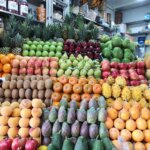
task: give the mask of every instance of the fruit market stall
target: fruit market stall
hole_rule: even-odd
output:
[[[66,18],[64,25],[56,24],[42,27],[33,25],[33,31],[30,30],[30,23],[25,21],[21,24],[20,29],[16,28],[16,22],[11,22],[13,18],[10,18],[8,27],[4,33],[3,42],[3,46],[0,50],[0,76],[6,79],[0,85],[0,150],[14,150],[18,149],[33,150],[123,150],[127,148],[131,150],[148,150],[150,147],[150,90],[148,86],[150,78],[150,56],[147,52],[144,59],[136,59],[135,52],[136,45],[128,39],[117,35],[111,36],[103,35],[98,39],[97,29],[90,23],[85,26],[82,18],[77,17],[77,19],[71,22],[73,25],[69,26],[70,21]],[[12,25],[11,30],[10,29],[10,24]]]

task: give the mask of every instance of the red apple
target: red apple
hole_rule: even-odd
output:
[[[103,79],[104,78],[108,78],[109,75],[110,77],[111,73],[108,71],[103,71],[102,74]]]
[[[140,83],[140,81],[136,80],[132,80],[134,81],[130,81],[130,85],[133,86],[138,86]]]
[[[5,140],[9,149],[10,150],[11,150],[12,142],[13,142],[12,139],[8,138],[5,139]]]
[[[42,65],[43,68],[47,67],[47,69],[50,65],[49,61],[46,59],[47,60],[43,60]]]
[[[22,59],[20,62],[20,68],[25,68],[27,65],[27,60],[26,59]]]
[[[49,72],[50,76],[55,77],[56,77],[57,71],[56,69],[51,69]]]
[[[8,146],[6,141],[5,140],[1,140],[3,141],[0,141],[0,150],[10,150]]]
[[[17,68],[12,68],[11,73],[15,75],[18,75],[19,71],[19,69]]]
[[[38,146],[38,142],[37,141],[33,139],[29,139],[29,141],[28,139],[25,145],[25,150],[37,150]]]
[[[56,57],[51,57],[51,61],[57,61],[57,63],[59,59]]]
[[[101,65],[106,64],[110,65],[110,62],[107,60],[103,60],[101,63]]]
[[[130,86],[130,81],[128,80],[126,80],[127,85]]]
[[[133,72],[129,74],[131,80],[138,80],[139,78],[138,74],[135,72]]]
[[[35,60],[32,58],[30,58],[27,65],[29,67],[34,67],[35,65]]]
[[[12,67],[15,68],[19,68],[20,64],[20,63],[19,59],[16,59],[12,60]]]
[[[111,68],[116,68],[117,70],[118,66],[118,62],[111,62],[110,64]]]
[[[24,75],[26,75],[26,70],[27,72],[26,68],[23,68],[19,69],[19,74]]]
[[[129,74],[127,73],[122,73],[119,75],[125,78],[125,79],[129,79]]]
[[[128,69],[135,69],[136,67],[136,62],[132,62],[128,63]]]
[[[34,68],[29,67],[27,70],[27,74],[32,75],[34,74]]]
[[[128,71],[126,70],[122,70],[124,69],[120,70],[120,74],[123,73],[128,73]]]
[[[48,68],[44,68],[42,71],[43,76],[44,75],[48,75],[49,73],[49,69]]]
[[[128,65],[125,63],[119,63],[118,65],[120,69],[125,69],[123,70],[127,69]]]
[[[143,84],[148,84],[148,82],[145,78],[144,80],[141,80],[140,83]]]
[[[53,68],[57,69],[58,67],[58,62],[56,61],[51,61],[50,63],[50,67]]]
[[[34,75],[41,75],[42,73],[40,68],[36,68],[38,69],[35,69],[34,73],[36,74]]]
[[[18,149],[23,150],[25,148],[26,140],[25,138],[15,138],[12,143],[12,147],[11,145],[12,150],[20,150]]]
[[[115,71],[111,73],[111,75],[114,79],[115,78],[120,75],[119,74],[117,71],[116,71]]]
[[[129,73],[136,72],[136,70],[134,69],[129,69],[128,71]]]
[[[139,75],[145,75],[145,70],[141,68],[142,69],[136,69],[136,71],[138,74]]]
[[[114,68],[111,68],[111,72],[115,72],[119,73],[119,70]]]
[[[139,80],[145,80],[145,77],[143,75],[139,75]]]
[[[144,68],[145,66],[145,65],[144,61],[140,61],[136,63],[137,68]]]

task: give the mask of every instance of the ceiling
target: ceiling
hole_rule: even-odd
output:
[[[112,9],[122,10],[129,9],[142,6],[149,5],[150,5],[150,0],[107,0],[108,6],[109,4],[111,8],[112,6]]]

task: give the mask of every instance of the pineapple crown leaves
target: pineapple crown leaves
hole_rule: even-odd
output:
[[[56,38],[62,38],[62,31],[63,33],[61,24],[54,24],[54,31],[55,29],[54,36]]]
[[[41,38],[42,34],[42,27],[39,25],[35,25],[34,28],[34,36],[37,38]]]
[[[43,40],[47,41],[47,40],[51,39],[51,26],[44,26],[42,34]]]
[[[68,26],[68,30],[67,28],[68,32],[68,38],[70,39],[74,39],[75,33],[74,27]]]
[[[24,41],[22,36],[18,33],[17,35],[16,33],[16,35],[13,40],[14,40],[15,46],[16,47],[22,47]]]
[[[79,27],[78,35],[80,40],[81,41],[85,41],[87,37],[88,33],[87,35],[87,31],[86,27],[80,26],[82,27]]]
[[[91,32],[91,38],[95,40],[97,40],[99,35],[99,32],[98,27],[97,29],[96,27],[92,29]]]

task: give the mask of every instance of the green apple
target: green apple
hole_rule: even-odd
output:
[[[49,51],[49,57],[54,57],[55,56],[55,52],[51,51],[50,53]]]
[[[52,45],[56,46],[57,44],[57,42],[53,41],[52,40],[51,45]]]
[[[49,49],[49,45],[44,45],[43,47],[43,51],[48,51]]]
[[[23,44],[23,50],[29,50],[30,48],[31,47],[27,44]]]
[[[30,56],[35,56],[35,51],[34,50],[30,50],[29,55]]]
[[[42,41],[40,41],[39,44],[43,46],[45,43]]]
[[[47,57],[49,55],[47,51],[43,51],[42,54],[43,57]]]
[[[37,50],[40,51],[44,50],[43,49],[42,45],[38,44],[37,46]]]
[[[56,51],[62,51],[64,49],[60,46],[57,46],[56,49]]]
[[[79,76],[79,72],[80,73],[78,69],[75,69],[72,73],[73,76]]]
[[[30,46],[30,50],[36,50],[37,47],[33,44]]]
[[[100,78],[101,76],[101,70],[100,69],[96,69],[94,72],[94,75],[96,78]]]
[[[94,72],[94,71],[95,70],[92,69],[88,70],[88,74],[87,72],[88,76],[93,76]]]
[[[57,76],[59,77],[63,75],[64,74],[64,70],[63,69],[59,69],[57,72]]]
[[[60,68],[64,70],[66,70],[68,67],[67,63],[63,62],[60,64]]]
[[[37,57],[41,57],[42,56],[42,52],[40,51],[36,51],[36,55]]]
[[[23,50],[23,56],[28,56],[29,55],[29,51],[27,50]]]
[[[39,42],[37,41],[33,41],[34,46],[35,45],[38,45]]]
[[[59,58],[61,58],[62,54],[61,52],[56,52],[55,56]]]
[[[75,67],[78,65],[78,61],[76,60],[74,60],[72,64],[74,68]]]
[[[28,40],[27,43],[28,45],[32,45],[32,41]]]
[[[51,44],[52,43],[48,41],[44,43],[46,44],[44,45],[46,45],[50,46]]]
[[[61,46],[62,48],[63,46],[63,42],[57,42],[57,45]]]
[[[76,59],[74,55],[72,53],[69,58],[72,62],[73,61]]]
[[[86,76],[87,72],[85,69],[81,69],[83,70],[80,70],[80,76]]]
[[[56,49],[57,48],[53,45],[51,45],[49,49],[51,50],[49,51],[55,51]]]
[[[71,69],[67,69],[65,72],[66,77],[67,76],[70,76],[72,73]]]

